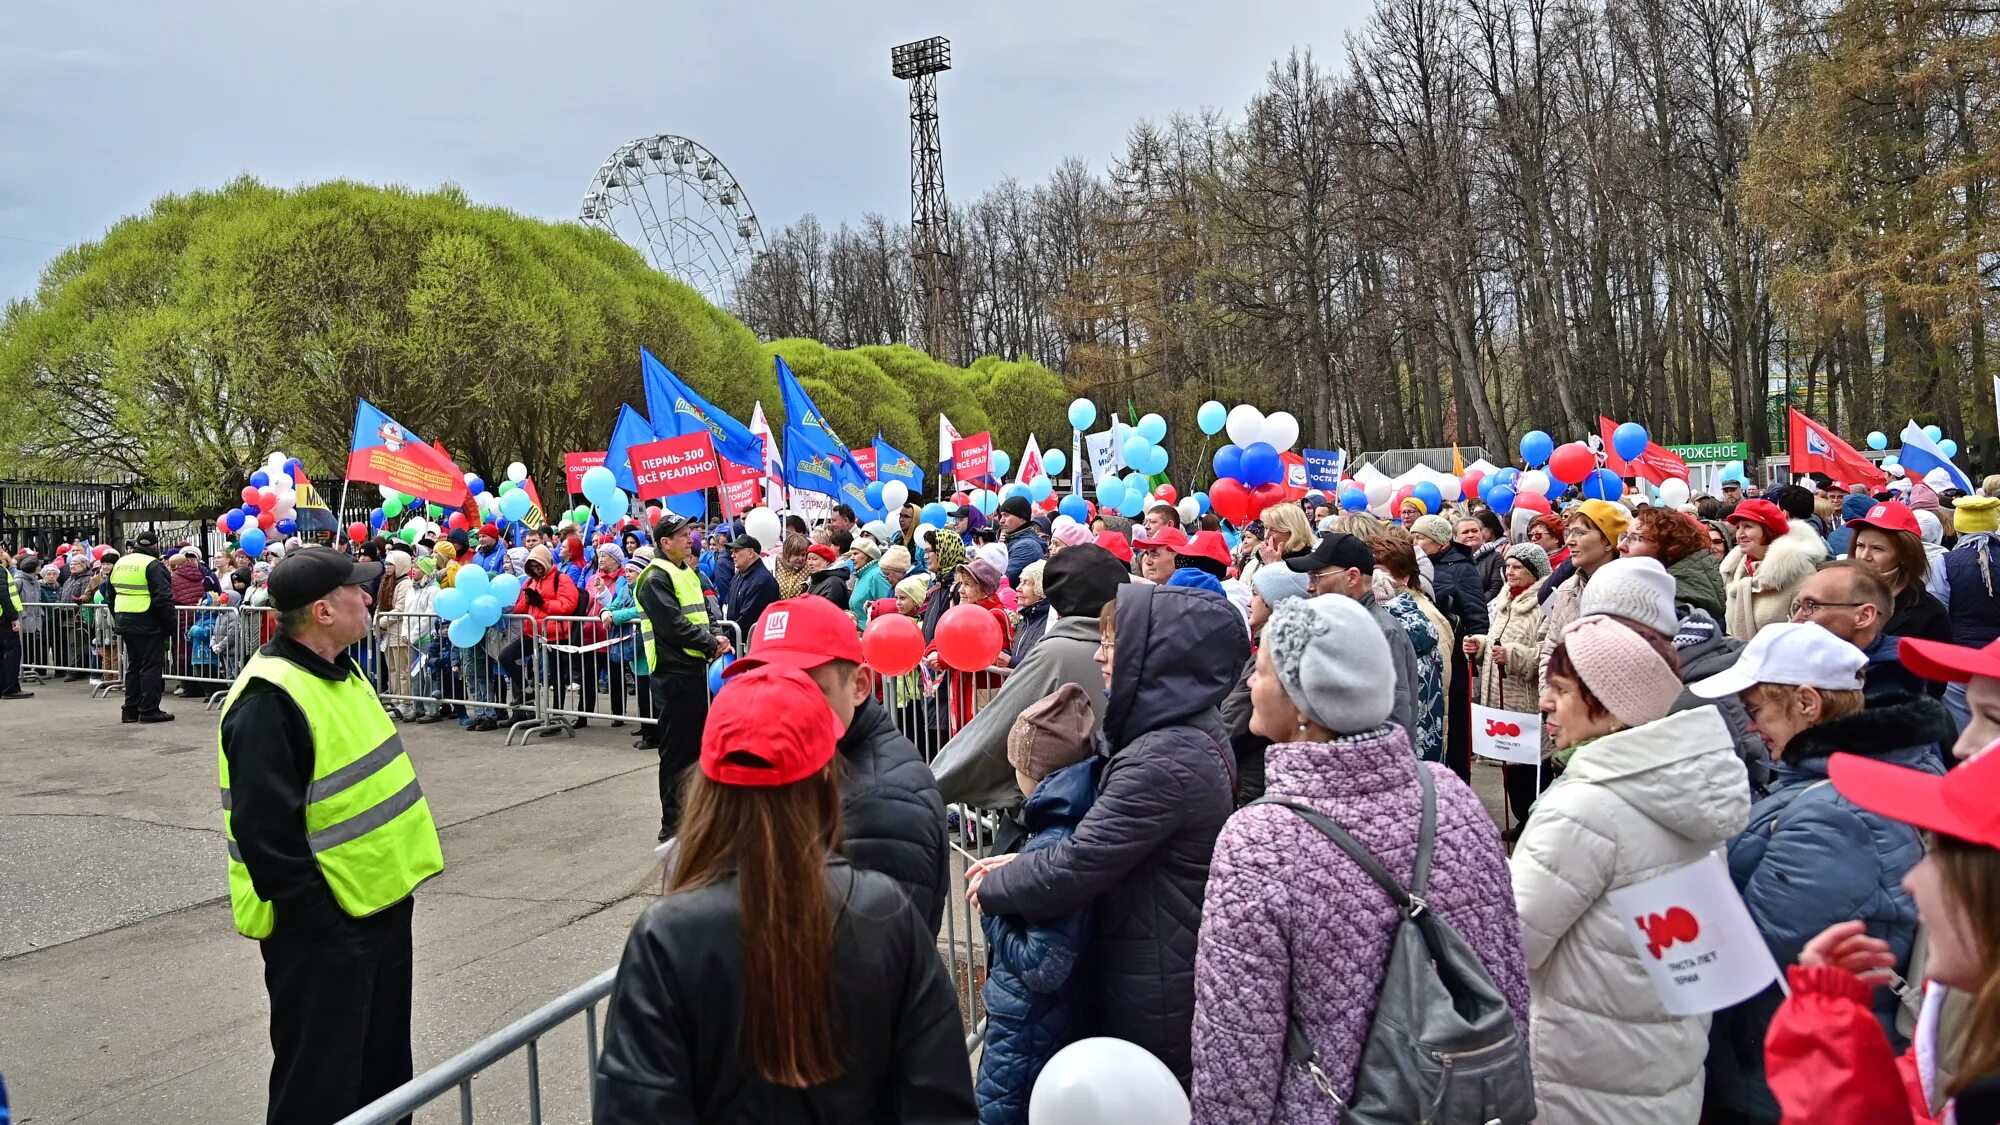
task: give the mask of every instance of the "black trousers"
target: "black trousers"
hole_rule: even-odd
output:
[[[132,635],[121,638],[126,649],[127,673],[123,713],[134,716],[158,711],[164,688],[164,673],[167,638],[151,635]]]
[[[656,670],[648,676],[654,696],[655,713],[660,717],[656,728],[660,755],[659,788],[662,809],[661,840],[677,834],[680,815],[680,791],[685,772],[699,762],[701,742],[709,705],[706,672],[698,670]]]
[[[0,694],[21,691],[21,680],[23,647],[21,634],[17,630],[18,621],[0,627]]]
[[[261,944],[271,1011],[270,1031],[274,1057],[269,1086],[267,1125],[330,1125],[412,1078],[411,1024],[413,899],[366,919],[344,920],[302,932],[287,932],[283,920]]]
[[[1547,789],[1562,771],[1553,758],[1542,761],[1541,767],[1519,764],[1502,764],[1503,788],[1513,821],[1518,826],[1526,823],[1532,805],[1541,793]],[[1539,786],[1536,778],[1539,771]]]
[[[1474,677],[1461,647],[1454,645],[1450,654],[1451,686],[1447,694],[1447,701],[1445,761],[1449,768],[1463,780],[1471,782],[1471,708]]]

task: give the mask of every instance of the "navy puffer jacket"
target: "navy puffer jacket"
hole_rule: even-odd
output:
[[[1993,533],[1977,533],[1960,539],[1944,560],[1951,598],[1949,608],[1953,629],[1953,643],[1961,646],[1982,647],[2000,638],[2000,556],[2000,536]]]
[[[1455,541],[1431,557],[1434,602],[1451,621],[1458,636],[1483,635],[1489,631],[1490,622],[1483,581],[1469,549]]]
[[[985,914],[981,923],[989,948],[988,976],[982,994],[988,1019],[977,1084],[981,1125],[1024,1125],[1028,1119],[1028,1097],[1043,1066],[1058,1050],[1081,1037],[1084,1015],[1083,972],[1079,964],[1087,951],[1089,909],[1084,909],[1044,923],[1029,923],[1016,916]],[[1022,807],[1022,818],[1030,835],[1022,854],[1046,849],[1070,838],[1092,803],[1103,759],[1091,758],[1047,775]]]
[[[1190,1081],[1195,959],[1208,871],[1217,836],[1235,806],[1232,742],[1217,710],[1250,655],[1241,614],[1231,603],[1205,590],[1128,584],[1117,598],[1113,682],[1103,730],[1103,749],[1109,752],[1095,802],[1071,839],[1021,857],[986,876],[978,895],[981,910],[1042,923],[1095,905],[1087,973],[1087,1033],[1132,1040],[1164,1061],[1185,1085]]]
[[[1829,757],[1836,752],[1853,753],[1937,774],[1944,771],[1933,744],[1950,741],[1954,728],[1941,703],[1927,696],[1903,695],[1876,701],[1856,715],[1807,728],[1787,744],[1769,795],[1754,805],[1745,831],[1728,844],[1730,870],[1755,922],[1780,966],[1795,963],[1805,944],[1829,925],[1852,919],[1866,922],[1868,935],[1886,940],[1897,959],[1896,971],[1906,973],[1918,926],[1915,905],[1900,882],[1924,854],[1917,830],[1858,807],[1834,790],[1827,777]],[[1715,1015],[1707,1064],[1710,1102],[1749,1117],[1776,1120],[1781,1114],[1764,1078],[1764,1034],[1782,999],[1775,984],[1760,995]],[[1897,1001],[1888,989],[1877,990],[1874,1009],[1892,1043],[1902,1046],[1894,1026]]]

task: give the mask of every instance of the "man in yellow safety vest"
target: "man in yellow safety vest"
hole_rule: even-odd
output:
[[[167,648],[176,628],[169,571],[159,557],[158,535],[149,530],[140,532],[112,568],[108,583],[108,603],[113,613],[116,631],[125,644],[127,665],[121,721],[152,723],[173,721],[174,715],[161,709]]]
[[[653,527],[658,554],[642,574],[635,598],[641,610],[640,629],[657,719],[636,744],[640,749],[657,749],[660,754],[659,788],[662,810],[661,842],[673,837],[678,829],[680,785],[685,771],[697,763],[709,704],[707,669],[710,659],[732,650],[731,642],[712,628],[700,577],[693,560],[692,524],[669,511]]]
[[[20,634],[21,620],[25,607],[20,581],[15,570],[15,556],[0,546],[0,590],[0,699],[23,699],[32,697],[33,693],[24,691],[21,686],[22,646]]]
[[[219,731],[219,769],[233,919],[240,933],[260,941],[274,1055],[267,1112],[269,1125],[334,1122],[411,1079],[412,892],[444,866],[434,819],[396,729],[365,673],[346,652],[371,630],[370,595],[383,567],[320,546],[290,554],[269,573],[269,602],[278,614],[278,635],[247,662],[225,699]]]

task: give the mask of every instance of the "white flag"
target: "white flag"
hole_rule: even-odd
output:
[[[1608,891],[1608,899],[1660,995],[1664,1007],[1672,1016],[1711,1013],[1757,995],[1779,977],[1778,966],[1734,885],[1722,852],[1716,851],[1692,863],[1647,880]]]
[[[763,452],[763,481],[764,503],[774,511],[782,511],[788,506],[788,499],[782,473],[782,459],[776,438],[771,431],[760,401],[755,404],[749,428],[750,432],[761,441]]]
[[[939,449],[938,462],[941,473],[950,471],[953,460],[953,443],[963,437],[945,415],[939,414]]]
[[[1509,711],[1473,704],[1471,708],[1471,751],[1476,755],[1514,764],[1535,765],[1540,762],[1542,717],[1539,712],[1529,713]]]
[[[1043,474],[1042,458],[1037,438],[1031,433],[1015,475],[1015,482],[1025,485]]]
[[[1089,452],[1092,481],[1100,483],[1115,476],[1121,462],[1121,455],[1116,443],[1113,430],[1087,435],[1085,442]]]

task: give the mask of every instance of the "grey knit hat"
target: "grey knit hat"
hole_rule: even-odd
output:
[[[1546,579],[1552,571],[1545,549],[1533,543],[1520,543],[1507,548],[1505,558],[1517,561],[1538,579]]]
[[[1395,688],[1393,666],[1387,644],[1371,614],[1356,601],[1338,594],[1301,599],[1292,598],[1275,607],[1262,635],[1280,685],[1304,717],[1338,734],[1357,734],[1381,726],[1390,714]]]
[[[1447,546],[1453,542],[1453,524],[1440,515],[1430,514],[1418,518],[1411,526],[1411,534],[1429,539],[1433,542]]]
[[[1257,569],[1250,583],[1273,609],[1285,600],[1309,597],[1309,574],[1294,571],[1286,566],[1266,566]]]

